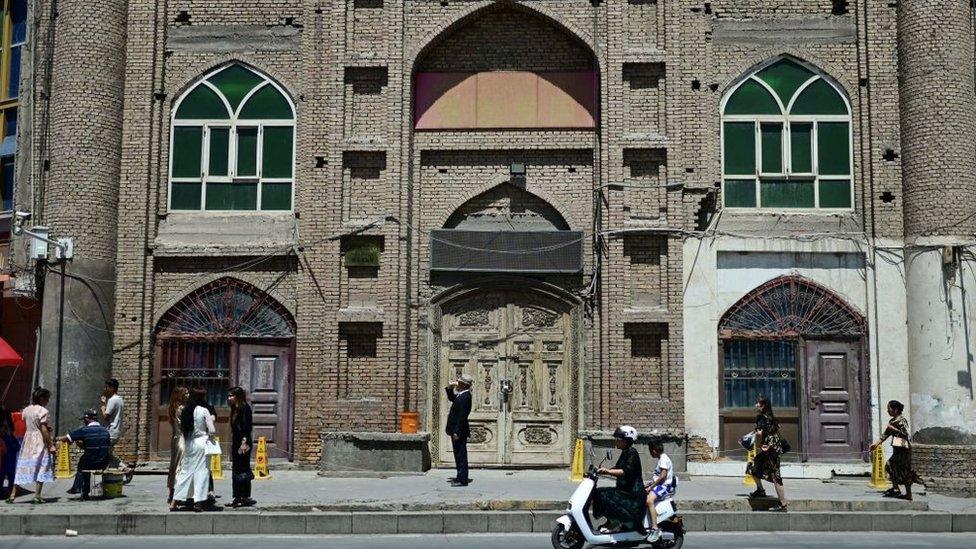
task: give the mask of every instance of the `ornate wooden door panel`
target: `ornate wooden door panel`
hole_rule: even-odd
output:
[[[568,313],[542,304],[525,304],[523,300],[510,304],[510,318],[515,328],[511,346],[508,377],[513,385],[505,417],[509,439],[509,450],[506,463],[530,465],[547,464],[561,464],[566,462],[569,434],[569,370],[566,350],[569,337],[567,331],[569,324]]]
[[[538,303],[524,294],[515,292],[498,292],[476,296],[445,307],[442,323],[442,360],[440,372],[440,387],[444,386],[463,372],[475,378],[471,419],[472,434],[468,449],[471,464],[565,464],[569,454],[570,377],[568,356],[569,312],[549,304]],[[439,460],[446,462],[453,461],[449,442],[439,444]],[[445,402],[440,411],[441,433],[450,405]]]
[[[502,463],[505,437],[504,426],[500,421],[499,380],[503,377],[505,350],[505,342],[502,334],[507,331],[504,301],[497,295],[482,295],[457,304],[444,312],[443,320],[442,361],[440,372],[440,390],[462,373],[467,373],[476,380],[472,393],[472,411],[469,417],[471,428],[468,450],[470,463]],[[453,461],[450,442],[443,437],[444,443],[439,445],[439,460],[446,462]],[[437,396],[443,400],[440,415],[440,431],[442,435],[450,405],[442,393]]]

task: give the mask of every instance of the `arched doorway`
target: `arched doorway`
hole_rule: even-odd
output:
[[[469,443],[469,458],[473,464],[537,465],[562,465],[568,463],[570,447],[575,431],[577,372],[577,323],[573,304],[545,291],[533,291],[531,281],[525,280],[519,285],[495,280],[446,300],[440,307],[440,332],[435,382],[438,390],[464,372],[476,379],[471,417],[472,434]],[[438,446],[438,460],[451,462],[450,444],[441,442]],[[440,434],[446,421],[448,406],[439,406],[437,415]]]
[[[253,411],[254,437],[266,437],[270,457],[291,457],[294,348],[296,326],[293,317],[281,304],[254,286],[233,278],[221,278],[202,287],[180,300],[161,317],[155,332],[155,379],[159,380],[154,393],[156,416],[156,449],[160,454],[168,451],[171,432],[166,408],[172,391],[179,386],[204,388],[218,413],[218,432],[226,445],[230,443],[229,412],[226,402],[227,389],[240,384],[249,394]]]
[[[725,313],[718,326],[721,381],[720,404],[722,450],[729,452],[737,450],[737,438],[750,429],[755,413],[752,407],[758,394],[769,397],[780,420],[783,432],[801,459],[840,461],[863,458],[867,443],[869,388],[864,341],[866,330],[863,316],[830,290],[799,276],[782,276],[765,283],[745,296]]]

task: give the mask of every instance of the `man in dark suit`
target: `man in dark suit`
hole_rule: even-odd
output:
[[[452,404],[448,415],[446,427],[446,434],[451,438],[457,471],[457,475],[450,484],[454,487],[467,486],[470,481],[468,474],[467,441],[470,435],[470,429],[468,419],[472,405],[472,399],[470,390],[474,380],[469,374],[461,374],[456,381],[452,382],[446,389],[448,399]]]

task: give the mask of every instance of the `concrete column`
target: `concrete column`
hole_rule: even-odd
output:
[[[56,392],[60,370],[61,394],[55,394],[49,407],[53,415],[60,399],[60,431],[75,425],[82,409],[97,406],[105,378],[111,376],[118,200],[121,152],[127,0],[62,0],[57,6],[52,57],[37,61],[50,65],[50,100],[47,129],[47,146],[36,151],[49,166],[41,176],[44,202],[38,220],[50,227],[51,236],[75,238],[75,257],[65,264],[63,311],[61,265],[52,263],[45,276],[40,353],[40,383]]]
[[[976,445],[976,407],[973,392],[973,373],[976,342],[976,217],[976,90],[974,86],[973,8],[965,0],[903,0],[898,3],[898,36],[904,209],[906,238],[907,313],[911,394],[911,420],[917,443]]]

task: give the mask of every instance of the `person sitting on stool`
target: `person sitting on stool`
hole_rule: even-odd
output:
[[[448,400],[452,402],[448,417],[446,427],[446,434],[451,438],[457,471],[457,476],[451,481],[451,486],[456,487],[467,486],[470,482],[468,473],[467,442],[470,435],[470,428],[468,418],[471,411],[472,401],[470,389],[473,384],[473,378],[467,374],[461,374],[458,379],[452,382],[445,388]]]
[[[88,499],[90,492],[90,475],[85,471],[96,470],[103,470],[108,467],[111,457],[110,431],[99,423],[97,411],[90,409],[84,412],[82,419],[84,426],[74,430],[58,440],[69,443],[75,443],[84,449],[84,453],[79,460],[73,486],[66,492],[70,494],[81,494],[82,499]]]

